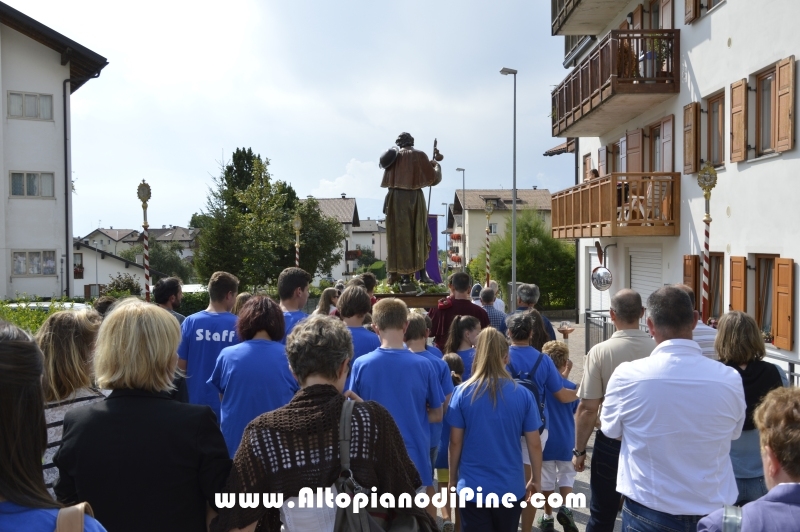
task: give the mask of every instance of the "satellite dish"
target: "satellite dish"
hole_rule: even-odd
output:
[[[599,291],[607,291],[612,285],[612,280],[613,278],[611,272],[606,267],[598,266],[592,271],[591,280],[593,287]]]

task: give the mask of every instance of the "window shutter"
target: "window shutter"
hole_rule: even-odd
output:
[[[660,13],[659,22],[660,20],[661,29],[673,29],[673,17],[672,0],[661,0]]]
[[[779,62],[776,67],[777,89],[776,121],[777,125],[776,152],[783,152],[793,148],[793,117],[794,95],[794,66],[795,60],[794,55]]]
[[[643,172],[643,155],[642,157],[643,131],[642,129],[637,129],[627,134],[626,139],[627,149],[626,147],[627,172]]]
[[[592,166],[591,155],[585,155],[583,159],[583,163],[584,179],[586,181],[590,180],[592,176],[591,174]]]
[[[622,137],[619,142],[620,158],[620,168],[616,170],[621,173],[627,172],[627,137]]]
[[[699,17],[700,11],[699,0],[685,0],[685,17],[684,21],[687,25],[692,23],[696,19]]]
[[[775,258],[775,270],[773,286],[773,315],[772,324],[775,347],[786,350],[792,350],[793,322],[793,295],[794,291],[793,274],[794,264],[793,259]]]
[[[738,162],[747,160],[747,80],[743,79],[731,85],[731,162]]]
[[[600,176],[605,176],[608,172],[608,149],[604,146],[598,149],[598,171]]]
[[[700,163],[699,164],[700,126],[700,104],[696,101],[684,107],[683,159],[683,174],[691,174],[699,171]]]
[[[673,172],[674,168],[674,148],[673,143],[674,127],[674,115],[669,115],[662,120],[661,125],[661,155],[662,167],[660,171],[665,172]]]
[[[732,256],[730,259],[730,294],[729,310],[734,310],[747,312],[746,304],[747,278],[747,268],[746,257],[736,257]]]
[[[689,287],[694,291],[695,297],[695,309],[699,310],[699,303],[703,293],[700,292],[698,271],[699,267],[699,255],[684,255],[683,260],[683,284]]]

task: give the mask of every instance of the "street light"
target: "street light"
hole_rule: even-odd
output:
[[[300,268],[299,267],[299,259],[300,239],[299,241],[300,236],[300,232],[302,228],[302,221],[300,215],[296,214],[293,220],[293,227],[295,231],[296,235],[296,241],[295,245],[296,251],[295,261],[296,267]]]
[[[485,209],[487,222],[486,231],[486,281],[485,286],[488,287],[490,282],[490,217],[494,209],[494,200],[487,199],[485,202]]]
[[[95,270],[96,274],[96,281],[95,286],[97,291],[97,295],[99,298],[99,291],[98,270],[98,256],[97,241],[93,239],[93,243],[95,250],[96,266]]]
[[[444,277],[446,276],[450,258],[450,246],[448,246],[448,235],[445,231],[445,256],[444,267],[442,271]],[[448,202],[444,202],[440,203],[445,207],[445,223],[447,223],[448,211]]]
[[[461,168],[457,168],[456,171],[460,171],[462,174],[462,242],[462,254],[461,252],[462,260],[462,271],[466,271],[466,203],[465,180],[465,169]]]
[[[517,290],[516,273],[517,269],[516,252],[516,222],[517,200],[516,171],[516,80],[517,70],[508,68],[504,68],[499,72],[503,75],[513,74],[514,79],[513,116],[513,173],[512,196],[512,262],[511,266],[512,270],[512,285],[511,304],[516,306],[517,298]]]

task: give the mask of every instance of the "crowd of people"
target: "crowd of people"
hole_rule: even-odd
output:
[[[278,302],[261,293],[239,293],[238,278],[219,271],[208,281],[209,308],[186,317],[179,314],[182,295],[180,280],[164,278],[154,287],[155,305],[133,298],[97,301],[97,309],[53,313],[34,336],[10,324],[0,324],[0,530],[59,531],[77,514],[85,531],[210,530],[214,532],[340,530],[348,510],[321,504],[310,508],[301,504],[301,489],[357,489],[394,501],[426,494],[427,507],[369,505],[369,521],[377,527],[427,531],[531,531],[578,530],[570,508],[550,506],[549,494],[572,494],[576,473],[587,468],[587,450],[593,437],[588,531],[611,531],[621,511],[623,530],[723,530],[723,522],[738,520],[742,531],[795,530],[800,517],[800,394],[778,367],[765,361],[764,341],[754,320],[740,311],[723,315],[716,330],[700,325],[692,290],[682,286],[666,286],[651,294],[645,306],[639,293],[623,288],[612,297],[609,314],[617,332],[587,352],[579,383],[569,381],[572,364],[567,344],[557,340],[551,322],[534,308],[540,296],[536,285],[520,284],[508,315],[496,285],[472,286],[468,273],[455,273],[447,280],[450,294],[426,312],[412,310],[398,297],[375,298],[376,279],[370,274],[325,290],[315,312],[305,314],[312,276],[298,268],[286,268],[277,280]],[[221,504],[218,494],[283,495],[283,505]],[[464,506],[437,508],[431,498],[442,490],[464,496]],[[531,497],[540,492],[547,500],[537,522]]]

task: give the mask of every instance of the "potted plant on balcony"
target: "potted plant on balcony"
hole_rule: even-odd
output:
[[[74,278],[77,279],[81,279],[83,278],[84,268],[82,264],[79,264],[74,266]]]
[[[671,68],[668,68],[668,60],[670,59],[672,52],[672,44],[670,40],[663,38],[654,38],[652,42],[652,50],[655,61],[655,73],[657,78],[671,78],[672,76]],[[667,80],[668,84],[672,80]]]

